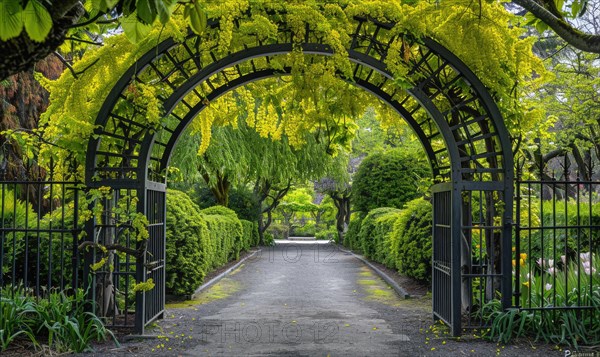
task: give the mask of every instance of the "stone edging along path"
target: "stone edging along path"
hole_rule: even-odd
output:
[[[385,273],[370,263],[367,259],[360,255],[356,254],[350,250],[342,249],[341,246],[337,245],[339,250],[345,253],[353,255],[356,258],[360,260],[378,275],[389,285],[390,285],[399,296],[405,299],[407,299],[411,297],[409,293]]]
[[[248,255],[242,259],[234,265],[222,272],[197,288],[194,293],[191,297],[192,299],[198,294],[216,283],[226,276],[231,272],[236,269],[248,259],[252,257],[258,253],[261,252],[262,248],[259,249]]]

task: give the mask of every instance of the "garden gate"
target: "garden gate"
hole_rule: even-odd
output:
[[[433,281],[435,294],[434,315],[452,325],[454,335],[460,334],[461,320],[460,311],[470,311],[474,304],[470,296],[462,309],[459,304],[461,286],[477,281],[477,287],[488,286],[487,295],[501,289],[505,308],[510,305],[510,222],[512,214],[512,154],[508,135],[497,107],[484,86],[461,60],[429,37],[418,41],[409,37],[403,38],[417,49],[409,62],[416,85],[407,90],[399,88],[385,63],[390,46],[397,37],[390,31],[396,24],[380,22],[370,18],[355,17],[355,29],[347,46],[349,59],[354,65],[353,78],[345,78],[376,96],[394,108],[411,126],[422,143],[438,182],[443,182],[445,193],[435,188],[436,202],[445,206],[436,206],[435,257],[436,272]],[[106,186],[133,191],[140,198],[139,209],[145,212],[164,212],[164,190],[166,171],[171,153],[181,133],[208,103],[239,86],[268,77],[289,75],[290,68],[271,68],[271,61],[301,47],[305,56],[331,56],[334,52],[319,33],[307,25],[303,41],[299,44],[282,14],[271,14],[279,26],[278,38],[245,43],[227,53],[220,52],[217,48],[202,49],[201,44],[217,35],[209,30],[204,36],[190,35],[181,42],[167,39],[141,57],[118,81],[106,99],[95,123],[98,128],[89,144],[87,162],[87,184],[94,187]],[[159,297],[148,297],[149,293],[141,293],[137,301],[137,330],[141,333],[144,327],[163,307],[164,274],[148,270],[139,263],[136,272],[136,282],[144,282],[153,274]],[[127,89],[136,83],[153,84],[161,94],[158,98],[165,112],[164,119],[157,127],[144,121],[145,109],[137,106],[126,94]],[[501,259],[489,260],[483,251],[478,262],[460,262],[462,240],[470,241],[485,236],[490,245],[497,244],[503,253]],[[164,261],[164,225],[156,225],[148,245],[157,249],[149,259]],[[492,197],[505,203],[504,208],[491,213],[478,199]],[[471,224],[474,206],[478,210],[477,225]],[[219,28],[218,21],[209,21],[209,28]],[[446,301],[451,301],[452,314],[447,310]],[[235,37],[239,30],[238,22],[233,31]],[[148,191],[150,186],[162,189]],[[448,293],[453,299],[447,300]]]
[[[131,249],[145,248],[139,257],[114,255],[110,270],[93,272],[93,294],[110,304],[99,307],[112,326],[130,326],[142,333],[149,322],[161,315],[164,309],[165,211],[166,173],[172,151],[187,125],[212,101],[240,86],[266,78],[290,75],[291,67],[273,67],[272,63],[300,48],[307,58],[326,58],[335,54],[318,29],[306,25],[300,40],[286,21],[286,15],[279,11],[263,14],[279,25],[278,36],[266,39],[244,35],[245,43],[234,44],[227,52],[215,47],[204,48],[206,43],[217,43],[219,22],[210,19],[207,30],[202,36],[191,34],[182,39],[167,38],[145,54],[126,71],[108,94],[95,122],[95,132],[88,146],[86,165],[86,185],[90,188],[111,187],[112,197],[102,198],[106,216],[94,218],[87,226],[87,239],[95,243],[107,244],[118,240]],[[452,325],[452,334],[459,335],[463,324],[463,312],[466,316],[501,291],[503,307],[509,308],[511,293],[511,241],[510,228],[513,192],[512,153],[508,134],[496,104],[482,83],[460,59],[431,38],[419,38],[391,31],[396,24],[358,16],[351,19],[353,26],[346,48],[352,68],[352,77],[339,77],[369,92],[393,108],[412,128],[419,139],[430,162],[437,185],[433,188],[435,204],[433,302],[434,316]],[[134,207],[149,218],[149,239],[144,243],[138,241],[115,222],[116,209],[124,199],[137,201]],[[137,85],[152,86],[164,112],[159,124],[146,120],[146,109],[136,103],[127,92]],[[412,55],[406,59],[412,84],[407,88],[398,84],[385,62],[389,52],[399,50],[392,44],[399,39]],[[131,286],[151,279],[157,286],[148,292],[133,292]],[[242,21],[235,21],[232,31],[234,38],[243,34]],[[91,252],[86,259],[86,267],[97,263],[100,257]],[[251,17],[254,11],[250,10],[244,16]]]

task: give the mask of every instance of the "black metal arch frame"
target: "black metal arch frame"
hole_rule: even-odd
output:
[[[509,136],[500,113],[488,90],[467,66],[451,52],[432,39],[409,40],[414,50],[409,60],[412,88],[404,90],[394,82],[394,74],[387,69],[385,60],[395,37],[388,32],[395,24],[355,17],[356,28],[348,45],[348,56],[353,66],[353,77],[345,79],[366,90],[391,106],[413,128],[429,158],[437,183],[432,190],[434,194],[434,215],[433,280],[434,316],[450,324],[455,335],[460,334],[464,280],[500,281],[503,306],[509,307],[511,294],[511,231],[513,184],[513,160]],[[173,148],[186,127],[209,102],[238,87],[261,79],[288,74],[289,69],[275,70],[268,65],[273,59],[291,52],[301,46],[304,55],[331,56],[333,52],[314,31],[308,28],[303,44],[294,43],[292,33],[285,23],[279,23],[281,35],[270,43],[256,42],[224,54],[217,51],[200,49],[203,38],[192,34],[180,43],[168,38],[139,59],[118,81],[105,101],[97,117],[95,137],[89,141],[86,165],[86,182],[89,187],[109,186],[117,190],[132,190],[139,199],[138,210],[153,217],[148,256],[164,259],[164,230],[166,171]],[[144,265],[146,257],[137,262],[136,269],[116,268],[118,273],[132,275],[138,283],[151,277],[158,283],[155,291],[137,294],[135,326],[142,332],[144,326],[162,313],[164,306],[164,273],[157,266],[150,272]],[[495,265],[493,254],[485,269],[481,263],[478,269],[464,259],[465,249],[460,246],[465,239],[470,242],[473,231],[485,229],[487,235],[500,234],[501,257]],[[152,85],[159,93],[158,98],[164,109],[163,120],[156,126],[144,120],[145,109],[135,104],[128,90],[137,84]],[[490,208],[477,220],[472,212],[473,191],[504,202],[502,209]],[[100,229],[95,225],[88,236],[95,237]],[[209,26],[216,29],[218,22],[212,21]]]

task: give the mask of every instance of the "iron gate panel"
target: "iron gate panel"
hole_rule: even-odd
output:
[[[460,335],[461,323],[460,286],[460,242],[457,238],[460,234],[460,224],[456,225],[456,218],[460,219],[460,208],[454,207],[452,185],[448,183],[443,183],[432,186],[433,198],[433,233],[432,256],[432,294],[433,298],[432,307],[434,319],[440,319],[450,326],[454,336]]]
[[[165,307],[165,281],[166,277],[165,270],[166,246],[166,186],[162,184],[156,184],[146,190],[145,197],[145,213],[148,220],[148,229],[149,237],[147,243],[147,250],[144,258],[139,260],[137,282],[146,282],[151,278],[155,285],[154,288],[148,291],[138,293],[137,298],[137,305],[144,308],[136,310],[136,328],[138,333],[143,334],[145,326],[163,315]]]

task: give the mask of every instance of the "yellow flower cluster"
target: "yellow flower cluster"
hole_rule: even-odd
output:
[[[263,135],[277,140],[285,136],[295,145],[301,145],[306,134],[324,129],[330,119],[351,118],[360,105],[370,102],[357,98],[356,94],[344,97],[349,88],[335,77],[340,73],[351,78],[353,66],[347,57],[350,35],[356,26],[355,15],[397,24],[381,38],[395,39],[385,60],[387,67],[394,75],[394,82],[401,86],[409,86],[412,80],[408,73],[408,63],[417,53],[419,37],[429,36],[442,44],[464,61],[493,93],[510,128],[516,132],[527,117],[527,127],[534,127],[544,114],[538,110],[526,110],[521,106],[519,93],[549,78],[540,60],[531,53],[533,38],[523,38],[523,31],[518,25],[519,18],[505,10],[500,3],[459,0],[436,2],[418,1],[410,5],[381,0],[340,0],[321,5],[316,2],[278,2],[238,0],[207,2],[208,17],[220,20],[219,29],[208,28],[198,45],[201,50],[217,48],[219,57],[262,43],[267,44],[293,35],[293,42],[320,41],[332,49],[333,55],[326,59],[304,54],[300,51],[275,57],[268,63],[263,59],[255,59],[254,65],[267,68],[291,67],[293,86],[278,85],[288,91],[282,93],[265,81],[263,89],[269,91],[272,101],[238,89],[239,97],[224,96],[223,104],[202,113],[199,126],[202,136],[201,154],[209,146],[212,125],[230,125],[237,122],[241,104],[244,118]],[[44,148],[40,159],[43,163],[52,158],[56,161],[65,160],[72,152],[83,164],[88,140],[91,136],[98,112],[116,82],[134,62],[168,35],[182,42],[186,33],[186,21],[176,13],[165,28],[156,26],[147,38],[133,45],[123,35],[110,36],[101,48],[90,50],[75,65],[76,71],[92,66],[76,80],[68,72],[56,81],[44,81],[51,94],[51,106],[42,118],[42,124],[49,124],[45,133],[46,140],[69,150],[62,152],[50,146]],[[170,94],[168,85],[151,82],[136,83],[131,97],[136,105],[145,108],[145,112],[137,114],[133,120],[159,128],[164,119],[159,97]],[[212,54],[205,50],[200,55],[201,63],[210,63]],[[204,82],[195,89],[203,95],[211,90]],[[193,104],[202,99],[190,94],[189,102]],[[186,80],[179,73],[171,79],[177,81]],[[224,79],[215,75],[210,79],[216,83]],[[333,89],[335,94],[328,94],[327,89]],[[407,94],[402,91],[398,91],[400,97]],[[330,103],[340,103],[337,108]],[[83,175],[83,165],[78,172]],[[112,146],[105,143],[104,149]]]
[[[519,258],[519,265],[523,267],[526,265],[527,254],[525,253],[520,253]],[[512,266],[515,267],[516,265],[516,261],[514,258],[512,261]]]

